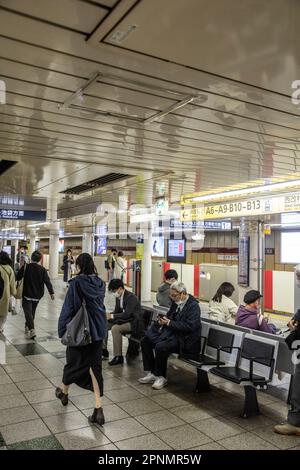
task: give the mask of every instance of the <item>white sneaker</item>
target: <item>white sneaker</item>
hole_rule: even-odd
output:
[[[35,330],[33,329],[29,331],[28,336],[29,339],[34,339],[36,336]]]
[[[148,373],[145,377],[138,379],[139,383],[144,384],[152,383],[156,381],[157,377],[153,374],[150,372],[148,372]]]
[[[167,379],[165,377],[161,376],[159,378],[158,376],[152,386],[152,388],[158,390],[163,388],[167,383]]]

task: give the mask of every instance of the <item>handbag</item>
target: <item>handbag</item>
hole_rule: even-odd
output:
[[[80,347],[88,345],[92,342],[90,331],[89,318],[85,299],[81,294],[82,303],[79,309],[75,315],[72,319],[67,325],[66,330],[64,334],[61,339],[62,344],[68,347]],[[80,288],[78,283],[78,290],[81,292]]]
[[[24,280],[26,268],[26,263],[24,266],[24,270],[22,279],[21,280],[17,282],[17,285],[15,297],[17,299],[22,299],[23,295]]]

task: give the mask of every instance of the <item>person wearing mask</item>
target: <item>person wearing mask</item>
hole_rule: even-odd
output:
[[[7,253],[1,250],[0,255],[0,278],[2,289],[1,287],[0,304],[0,334],[2,334],[4,329],[4,325],[7,319],[9,309],[10,299],[12,295],[13,297],[16,293],[15,277],[14,272],[12,268],[12,261]]]
[[[44,286],[46,285],[47,289],[52,300],[54,300],[54,291],[46,269],[39,264],[42,258],[42,254],[36,250],[31,254],[31,262],[28,264],[24,264],[16,276],[17,281],[21,281],[23,279],[22,306],[25,314],[25,333],[29,339],[34,339],[36,336],[34,323],[36,311],[39,301],[44,295]]]
[[[168,269],[164,274],[165,282],[161,284],[156,295],[156,300],[159,306],[170,307],[172,303],[172,301],[170,298],[170,287],[174,282],[178,280],[178,273],[173,269]]]
[[[116,261],[115,264],[115,278],[117,279],[121,279],[123,283],[124,281],[126,266],[126,262],[124,258],[124,255],[122,251],[119,251],[117,255]]]
[[[274,428],[274,432],[283,435],[295,435],[300,437],[300,373],[299,350],[296,352],[297,347],[299,347],[300,343],[300,310],[297,311],[292,320],[287,324],[291,332],[289,336],[286,338],[286,342],[289,348],[294,351],[295,358],[297,362],[296,364],[291,387],[290,409],[288,413],[287,422],[283,424],[276,425]]]
[[[99,277],[92,258],[88,253],[81,253],[76,260],[76,268],[78,275],[71,280],[61,312],[58,323],[58,334],[61,339],[64,334],[68,324],[76,314],[80,308],[84,299],[86,303],[86,307],[89,318],[90,332],[92,342],[88,345],[77,347],[67,347],[66,354],[66,364],[63,371],[62,386],[56,388],[55,393],[56,397],[61,400],[64,407],[68,404],[68,394],[70,385],[74,383],[80,387],[94,392],[95,406],[93,413],[88,419],[90,423],[95,423],[102,426],[105,422],[102,404],[103,388],[102,363],[102,344],[107,332],[106,319],[106,315],[104,303],[105,291],[105,282]]]
[[[171,353],[178,353],[189,356],[200,353],[201,319],[201,313],[199,305],[197,301],[193,296],[188,294],[186,287],[183,283],[177,281],[170,286],[170,295],[172,302],[170,309],[166,315],[160,315],[157,322],[153,324],[147,331],[141,342],[144,369],[147,373],[145,377],[139,379],[140,384],[146,384],[151,383],[153,388],[157,390],[162,389],[167,383],[167,364],[168,358]]]
[[[244,297],[244,301],[245,305],[240,305],[237,312],[236,317],[235,324],[239,326],[245,327],[250,329],[263,331],[267,333],[276,334],[277,329],[275,325],[269,323],[269,319],[260,313],[259,309],[260,305],[260,300],[262,296],[259,291],[255,290],[251,290],[246,293]]]
[[[139,299],[131,292],[125,289],[124,284],[120,279],[114,279],[110,281],[108,288],[112,293],[116,299],[115,308],[114,312],[107,314],[109,328],[111,330],[113,341],[113,358],[109,363],[110,366],[121,364],[123,364],[124,360],[122,351],[123,339],[123,334],[129,333],[136,334],[138,333],[142,313]]]
[[[115,269],[117,254],[117,250],[113,248],[112,247],[111,252],[108,256],[106,261],[106,265],[108,272],[108,280],[109,282],[116,277],[115,274]]]
[[[69,281],[72,277],[72,267],[74,264],[74,258],[73,258],[71,249],[68,249],[66,254],[64,255],[63,260],[63,273],[64,271],[63,279],[66,284],[67,287],[69,282]]]
[[[227,282],[223,282],[219,287],[216,293],[212,299],[209,304],[209,315],[210,319],[211,319],[223,322],[228,322],[235,317],[238,309],[238,306],[232,301],[231,297],[234,291],[234,287],[231,283]]]

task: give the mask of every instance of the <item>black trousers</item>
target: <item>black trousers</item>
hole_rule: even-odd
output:
[[[23,298],[22,302],[22,306],[24,311],[25,317],[25,327],[29,327],[29,331],[34,329],[34,325],[35,313],[39,302],[37,301],[28,300],[24,298]]]
[[[295,369],[295,373],[293,377],[291,397],[291,409],[288,414],[288,420],[287,418],[288,423],[297,427],[300,427],[300,364],[297,364]]]
[[[162,376],[166,378],[167,368],[167,364],[168,358],[171,353],[179,353],[179,345],[178,340],[174,337],[163,340],[155,344],[146,336],[141,340],[141,346],[143,359],[144,371],[150,371],[156,376]]]

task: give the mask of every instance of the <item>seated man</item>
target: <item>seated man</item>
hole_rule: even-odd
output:
[[[122,352],[122,335],[136,331],[139,325],[142,312],[139,299],[131,292],[126,290],[122,280],[118,279],[112,279],[109,284],[108,289],[112,293],[116,299],[115,309],[112,314],[108,313],[107,315],[108,319],[108,326],[111,331],[113,339],[113,358],[109,363],[110,366],[121,364],[123,364],[124,360]]]
[[[174,282],[178,280],[178,275],[175,269],[169,269],[164,273],[165,281],[158,289],[157,295],[156,296],[156,300],[158,304],[158,305],[166,307],[171,307],[172,301],[170,298],[170,287]]]
[[[244,301],[245,305],[240,305],[237,312],[236,317],[235,323],[236,325],[273,334],[276,334],[277,329],[275,325],[268,323],[268,317],[264,317],[259,311],[260,299],[262,296],[259,291],[255,290],[251,290],[246,293],[244,297]]]
[[[170,286],[170,297],[173,301],[170,309],[166,316],[160,316],[157,322],[152,324],[141,342],[144,370],[148,371],[147,375],[138,381],[143,384],[153,383],[152,387],[158,390],[164,387],[167,383],[166,375],[168,358],[171,353],[190,354],[196,354],[200,352],[200,346],[201,324],[200,316],[201,314],[199,305],[195,298],[187,293],[187,289],[183,283],[175,282]]]

